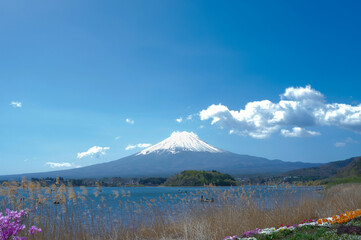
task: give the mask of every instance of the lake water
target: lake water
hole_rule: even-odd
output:
[[[205,198],[212,198],[216,199],[218,196],[224,194],[226,190],[229,193],[240,193],[244,192],[247,194],[252,194],[254,198],[264,197],[262,198],[275,197],[280,197],[284,195],[284,193],[292,191],[296,194],[314,194],[316,190],[322,189],[322,187],[313,187],[281,186],[245,186],[241,187],[164,187],[105,187],[100,189],[100,191],[95,187],[87,187],[88,193],[88,198],[94,201],[98,201],[103,197],[108,204],[113,206],[118,205],[119,201],[130,202],[141,204],[143,202],[155,199],[160,199],[174,201],[180,200],[185,197],[189,200],[200,201],[201,195]],[[78,187],[73,188],[78,195],[82,195],[82,189]],[[117,198],[117,192],[119,195]]]
[[[115,219],[121,215],[123,220],[127,222],[131,220],[134,221],[148,214],[154,214],[154,209],[162,213],[163,217],[170,219],[174,219],[187,209],[192,208],[196,209],[226,205],[239,204],[241,207],[241,202],[247,199],[265,208],[272,208],[274,203],[281,204],[295,204],[304,196],[319,197],[318,187],[275,186],[246,186],[242,187],[215,187],[211,188],[201,187],[107,187],[99,189],[92,187],[85,188],[88,192],[85,203],[91,209],[99,214],[105,214],[104,210],[111,218]],[[80,188],[75,188],[76,195],[82,195],[83,190]],[[205,201],[201,201],[202,196]],[[289,199],[292,194],[292,200]]]
[[[231,187],[104,187],[100,188],[99,196],[92,199],[95,199],[102,196],[108,199],[115,198],[115,191],[119,192],[119,197],[131,201],[140,202],[147,199],[148,200],[166,196],[175,198],[185,196],[194,195],[195,199],[199,199],[202,194],[209,194],[212,192],[216,194],[224,193],[224,191],[231,191],[238,192],[243,190],[247,193],[255,192],[256,194],[267,193],[281,194],[287,191],[294,191],[300,193],[313,192],[316,190],[322,189],[322,187],[309,187],[285,186],[281,185],[275,186],[253,186]],[[98,191],[97,187],[86,187],[89,197],[95,196]],[[79,187],[74,187],[75,192],[81,195],[82,189]]]
[[[75,196],[70,189],[58,188],[49,191],[51,188],[43,189],[39,189],[35,191],[38,196],[44,196],[48,200],[39,205],[34,200],[28,201],[30,196],[26,196],[27,192],[19,191],[17,199],[21,198],[26,199],[24,208],[35,209],[39,216],[46,214],[50,217],[55,215],[59,219],[54,222],[75,217],[73,221],[81,221],[91,226],[91,221],[96,221],[100,220],[104,222],[114,221],[120,223],[124,226],[132,225],[134,227],[140,222],[155,220],[155,216],[171,221],[184,217],[186,213],[205,210],[208,208],[227,207],[228,206],[246,207],[250,202],[257,205],[262,208],[271,209],[274,205],[295,204],[304,196],[317,198],[321,196],[317,190],[321,187],[301,187],[280,185],[278,186],[255,186],[233,187],[122,187],[106,187],[102,188],[90,187],[74,187]],[[58,196],[62,196],[65,204],[56,204]],[[2,208],[6,207],[6,200],[5,204]],[[76,199],[75,202],[70,199]]]

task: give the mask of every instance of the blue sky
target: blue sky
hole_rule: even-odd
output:
[[[233,152],[289,161],[327,162],[360,155],[361,137],[361,95],[360,43],[361,5],[358,1],[146,1],[13,1],[0,1],[0,174],[46,171],[86,165],[118,159],[141,150],[147,144],[155,144],[178,130],[193,131],[203,140],[214,146]],[[281,100],[297,106],[296,110],[285,107]],[[257,104],[266,99],[274,105]],[[269,117],[274,116],[282,116],[276,122]],[[261,105],[267,109],[256,108]]]

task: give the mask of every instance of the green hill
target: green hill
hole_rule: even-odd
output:
[[[166,186],[198,186],[209,185],[211,184],[217,186],[235,186],[236,182],[234,178],[228,174],[224,174],[213,170],[214,171],[202,171],[190,170],[186,170],[167,179],[165,183]]]
[[[332,162],[331,162],[327,164],[319,166],[320,167],[304,168],[287,172],[281,175],[286,176],[309,177],[311,178],[322,179],[335,176],[339,174],[347,174],[352,172],[355,175],[361,175],[360,162],[361,157],[356,157],[345,160]],[[359,166],[359,168],[355,169],[354,170],[355,166]]]
[[[282,174],[282,176],[304,182],[317,180],[316,183],[321,184],[333,185],[342,183],[361,182],[361,157],[354,157],[346,160],[331,162],[320,167],[306,168],[295,170]]]
[[[352,161],[347,165],[344,167],[339,169],[335,175],[334,177],[346,177],[361,176],[361,157],[356,157],[358,158],[353,158],[353,161]]]

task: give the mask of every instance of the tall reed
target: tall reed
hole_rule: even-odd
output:
[[[30,217],[26,220],[26,224],[39,226],[43,231],[36,235],[36,239],[44,239],[65,240],[74,239],[78,240],[87,239],[183,239],[198,240],[221,239],[226,236],[239,234],[252,229],[297,224],[307,219],[317,219],[361,208],[361,184],[339,185],[323,191],[319,193],[307,191],[296,191],[290,186],[261,186],[254,188],[238,187],[223,191],[216,187],[206,188],[201,191],[165,196],[154,199],[144,199],[138,203],[130,201],[129,192],[114,190],[110,199],[104,198],[100,185],[91,192],[86,188],[76,188],[59,184],[48,186],[43,182],[33,182],[24,180],[20,183],[16,182],[4,182],[0,188],[0,212],[8,208],[15,210],[28,209]],[[200,202],[200,195],[209,201]],[[108,204],[111,199],[113,204]]]

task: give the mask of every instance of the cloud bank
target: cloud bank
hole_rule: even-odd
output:
[[[82,152],[77,154],[77,158],[82,159],[80,158],[89,157],[94,157],[98,158],[102,155],[105,155],[107,150],[111,149],[108,147],[92,146],[94,147],[89,148],[86,152]]]
[[[309,85],[305,87],[290,87],[286,89],[284,93],[280,95],[280,100],[277,104],[268,100],[256,101],[247,103],[244,109],[238,110],[229,110],[228,107],[221,104],[216,105],[214,104],[203,110],[199,114],[201,120],[211,120],[211,124],[230,129],[230,133],[234,133],[260,139],[269,137],[278,131],[283,137],[307,137],[320,135],[320,133],[312,131],[306,130],[305,127],[326,126],[333,126],[361,133],[361,104],[355,106],[341,103],[326,103],[325,96],[317,90],[313,89]]]
[[[147,143],[141,143],[133,145],[129,145],[124,149],[128,151],[129,150],[137,148],[146,148],[151,146],[151,144]]]

